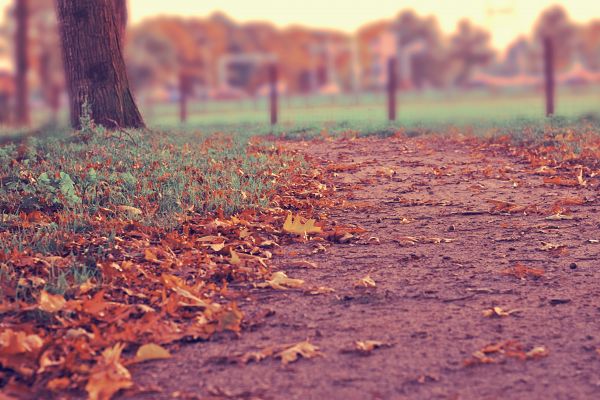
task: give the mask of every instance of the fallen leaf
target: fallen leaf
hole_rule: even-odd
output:
[[[86,386],[86,390],[89,396],[89,400],[107,400],[111,399],[113,395],[123,389],[127,389],[133,386],[131,375],[127,369],[122,364],[120,358],[125,345],[123,344],[116,344],[114,347],[105,349],[100,359],[91,372],[90,377]]]
[[[494,308],[484,310],[483,312],[483,316],[486,317],[507,317],[513,314],[521,312],[522,311],[517,309],[513,310],[507,311],[504,310],[500,307],[492,307]]]
[[[356,288],[360,287],[369,288],[374,288],[377,286],[375,282],[370,276],[371,275],[367,275],[367,276],[360,279],[356,282],[355,281],[354,287]]]
[[[146,261],[158,264],[160,264],[160,262],[158,259],[156,252],[148,248],[146,248],[144,252],[144,258]]]
[[[39,336],[35,334],[30,334],[20,331],[14,331],[11,329],[3,329],[0,333],[0,363],[3,367],[12,369],[23,375],[28,377],[32,376],[37,368],[37,359],[44,343],[43,339]]]
[[[240,362],[246,364],[252,361],[256,362],[260,362],[265,359],[274,355],[276,351],[276,349],[272,347],[268,347],[259,351],[251,352],[246,353],[240,357]]]
[[[319,348],[313,345],[309,341],[305,341],[294,345],[278,353],[276,356],[279,357],[284,365],[297,361],[299,357],[310,359],[318,356],[322,356],[322,353],[319,352]]]
[[[60,378],[56,378],[49,381],[46,386],[49,390],[58,392],[59,391],[63,391],[67,389],[71,383],[69,379],[70,378],[64,377]]]
[[[355,349],[360,352],[365,353],[369,353],[376,349],[381,347],[384,346],[384,343],[380,341],[366,340],[368,341],[356,341],[355,344]]]
[[[306,235],[312,233],[318,233],[322,232],[322,228],[315,225],[316,220],[312,219],[307,220],[303,225],[300,216],[293,217],[292,213],[289,213],[285,221],[283,226],[283,230],[288,233],[296,234],[301,235]]]
[[[321,286],[320,287],[314,288],[307,291],[304,293],[311,295],[318,295],[327,294],[335,292],[335,289],[329,287]]]
[[[580,185],[579,181],[575,179],[566,179],[557,176],[557,177],[548,178],[544,178],[544,183],[549,184],[563,186],[571,186],[571,187]]]
[[[544,270],[535,268],[531,268],[524,265],[518,262],[516,265],[510,268],[500,271],[505,275],[512,275],[520,279],[525,279],[528,277],[539,278],[544,275]]]
[[[577,180],[579,185],[584,187],[587,186],[587,181],[584,179],[583,174],[583,167],[579,166],[578,169]]]
[[[432,244],[451,243],[455,241],[454,239],[443,238],[433,237],[430,238],[426,237],[420,237],[404,236],[406,237],[401,237],[394,239],[397,242],[402,245],[413,245],[421,243],[422,244]]]
[[[123,205],[117,207],[117,209],[125,214],[130,218],[132,219],[136,219],[142,216],[143,213],[141,209],[135,207]]]
[[[292,261],[288,263],[286,263],[286,267],[295,268],[309,268],[313,269],[318,268],[318,264],[304,260],[299,260],[297,261]]]
[[[156,344],[151,343],[143,345],[139,348],[133,361],[134,363],[138,363],[150,360],[166,359],[171,358],[170,352],[161,346]]]
[[[534,348],[526,353],[526,357],[529,359],[543,358],[549,355],[549,351],[544,347],[543,346],[539,346]]]
[[[230,261],[230,263],[233,265],[237,265],[241,264],[242,261],[238,254],[232,249],[230,251],[231,256]]]
[[[575,219],[575,217],[570,215],[565,215],[559,212],[553,215],[549,216],[544,219],[549,220],[571,220]]]
[[[279,271],[272,274],[271,279],[263,283],[255,284],[256,287],[263,288],[272,287],[270,288],[281,290],[286,290],[289,288],[296,288],[301,287],[304,283],[304,281],[300,279],[293,279],[288,277],[285,272]]]
[[[44,289],[40,294],[39,305],[39,309],[50,313],[54,313],[62,310],[66,303],[66,301],[62,295],[54,295],[47,292]]]
[[[558,250],[566,247],[565,245],[557,244],[542,242],[542,246],[538,249],[544,251],[549,251]]]

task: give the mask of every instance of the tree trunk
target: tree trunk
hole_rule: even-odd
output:
[[[19,125],[28,125],[30,121],[28,99],[28,88],[27,75],[29,67],[28,56],[28,33],[29,11],[29,0],[16,0],[16,4],[15,13],[17,26],[15,36],[15,62],[16,66],[15,83],[16,96],[15,101],[15,122]]]
[[[109,128],[141,128],[145,126],[130,89],[123,57],[121,41],[121,25],[117,17],[116,2],[112,0],[57,0],[57,4],[65,70],[70,100],[71,122],[74,128],[81,128],[80,119],[84,112],[84,104],[88,103],[88,110],[94,122]]]
[[[126,29],[128,21],[127,0],[113,0],[115,4],[117,24],[119,28],[121,40],[122,45],[126,35]]]

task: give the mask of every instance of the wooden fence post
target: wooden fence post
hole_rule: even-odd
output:
[[[389,121],[396,121],[396,109],[397,77],[397,63],[396,58],[393,57],[388,60],[388,77],[387,81],[388,101],[388,117]]]
[[[548,37],[544,37],[544,60],[545,82],[546,111],[546,116],[552,116],[555,112],[555,65],[554,44],[552,38]]]
[[[187,122],[188,114],[188,95],[190,90],[189,85],[189,79],[186,74],[182,72],[179,74],[179,78],[180,112],[180,122],[183,123]]]
[[[270,119],[271,125],[276,125],[278,122],[278,70],[276,64],[269,64],[269,72],[270,94]]]

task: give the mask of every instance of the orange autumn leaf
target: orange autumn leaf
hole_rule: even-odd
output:
[[[541,269],[528,267],[518,262],[517,264],[510,268],[508,268],[502,271],[502,274],[507,275],[511,275],[516,277],[520,279],[526,279],[527,277],[538,278],[542,277],[544,274],[544,270]]]
[[[299,215],[295,217],[289,212],[282,228],[285,232],[300,235],[306,235],[312,233],[318,233],[322,232],[322,228],[315,225],[315,219],[310,219],[303,223],[301,218]]]
[[[54,295],[47,292],[43,290],[40,295],[39,304],[39,309],[50,313],[54,313],[59,311],[63,309],[66,303],[65,298],[61,295]]]
[[[114,347],[105,349],[97,363],[92,370],[90,377],[86,386],[86,390],[89,396],[89,400],[109,400],[118,392],[123,389],[131,388],[133,384],[131,375],[121,362],[121,354],[125,346],[124,344],[116,344]]]
[[[0,334],[0,363],[3,367],[12,369],[26,377],[30,377],[34,374],[37,367],[37,358],[44,344],[44,340],[39,336],[35,334],[31,334],[21,331],[15,331],[11,329],[4,329]]]

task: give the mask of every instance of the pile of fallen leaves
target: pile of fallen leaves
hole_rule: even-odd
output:
[[[276,248],[287,242],[317,238],[321,241],[351,237],[356,228],[328,227],[322,216],[319,222],[301,217],[315,215],[317,210],[333,205],[331,185],[327,184],[325,175],[314,166],[291,164],[287,167],[295,173],[275,181],[269,207],[250,209],[228,217],[221,212],[208,215],[188,210],[178,215],[174,229],[144,223],[134,217],[139,213],[135,207],[129,213],[119,213],[107,206],[100,208],[89,217],[90,229],[65,233],[55,251],[34,254],[24,242],[7,253],[0,252],[0,385],[4,394],[21,398],[46,398],[58,394],[87,392],[90,399],[108,399],[122,389],[145,390],[134,385],[128,366],[147,360],[169,358],[168,346],[175,342],[205,340],[220,332],[239,334],[245,317],[238,307],[239,300],[247,297],[248,291],[261,287],[282,288],[299,286],[303,282],[288,278],[284,273],[270,270],[270,261]],[[12,235],[26,225],[28,233],[42,230],[68,215],[66,210],[43,209],[21,214],[4,224],[0,234]],[[51,290],[49,284],[58,280],[63,280],[62,290]],[[285,361],[294,357],[286,352],[282,350],[280,357]]]

